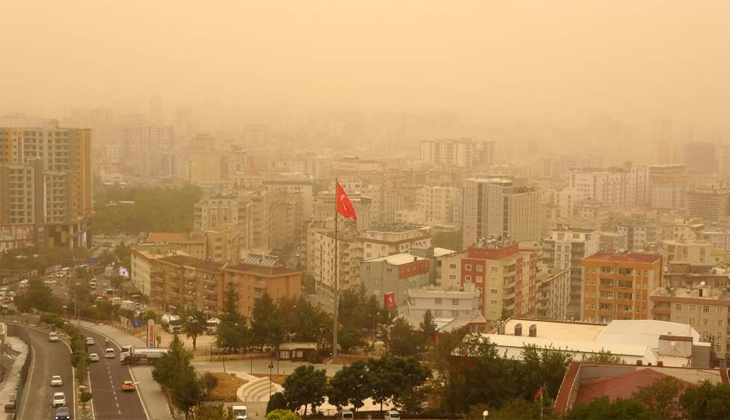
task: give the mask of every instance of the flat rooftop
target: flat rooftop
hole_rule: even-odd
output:
[[[651,264],[661,259],[661,256],[657,254],[647,253],[626,253],[604,252],[600,252],[598,253],[583,259],[585,261],[596,261],[620,263],[638,263]]]

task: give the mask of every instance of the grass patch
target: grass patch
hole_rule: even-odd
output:
[[[238,401],[236,392],[238,388],[247,383],[247,381],[234,375],[221,372],[214,372],[208,374],[215,376],[217,380],[217,385],[208,391],[208,399],[214,401],[234,402]]]

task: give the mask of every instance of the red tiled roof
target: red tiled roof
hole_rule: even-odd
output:
[[[600,261],[620,263],[644,263],[651,264],[662,258],[659,254],[644,253],[626,253],[604,252],[600,252],[583,259],[585,261]]]
[[[624,399],[629,398],[640,388],[650,385],[658,380],[669,376],[654,370],[650,368],[646,368],[622,375],[605,379],[591,383],[585,383],[580,386],[574,405],[587,403],[599,397],[608,396],[611,401],[621,398]],[[681,381],[683,387],[693,386],[690,382]]]

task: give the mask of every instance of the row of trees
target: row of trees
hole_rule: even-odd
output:
[[[273,397],[268,409],[287,408],[293,411],[299,411],[303,407],[305,416],[310,408],[312,413],[316,413],[316,408],[321,405],[327,396],[329,403],[341,408],[350,405],[356,410],[362,407],[364,399],[371,398],[381,405],[382,411],[383,404],[390,401],[400,408],[410,412],[419,412],[425,393],[424,384],[430,376],[429,370],[414,359],[386,356],[382,358],[356,362],[338,371],[328,385],[325,370],[317,370],[312,365],[298,367],[284,382],[284,392]]]
[[[192,353],[184,348],[182,343],[176,334],[170,344],[168,353],[156,361],[152,373],[153,379],[157,382],[168,392],[173,403],[180,411],[184,412],[186,420],[201,403],[205,399],[207,391],[204,379],[197,373],[191,363]]]

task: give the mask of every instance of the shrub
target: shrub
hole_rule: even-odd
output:
[[[315,364],[319,364],[323,362],[323,355],[317,350],[309,354],[309,363]]]

